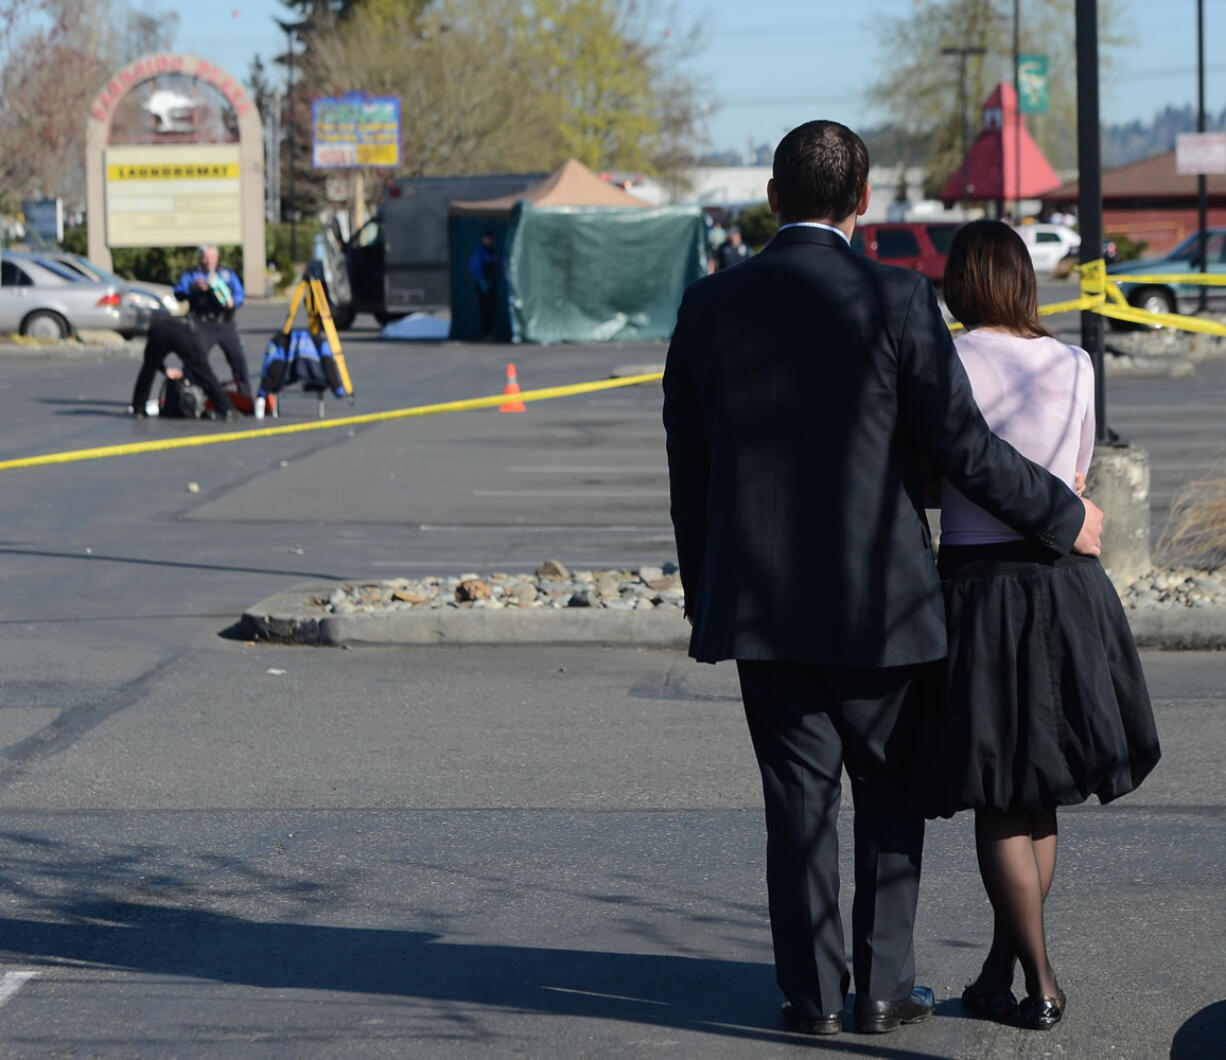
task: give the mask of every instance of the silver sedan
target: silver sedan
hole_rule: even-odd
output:
[[[185,315],[188,308],[187,303],[178,301],[171,286],[144,281],[127,280],[97,265],[83,256],[60,250],[43,250],[36,253],[36,257],[62,267],[86,279],[111,283],[122,286],[126,293],[126,299],[133,309],[133,321],[131,330],[120,331],[125,338],[146,333],[153,315],[164,313],[175,315]]]
[[[82,328],[114,330],[120,332],[131,331],[135,323],[135,310],[128,300],[122,283],[88,280],[62,266],[27,252],[4,251],[0,258],[0,333],[17,332],[30,337],[53,340],[66,338]]]

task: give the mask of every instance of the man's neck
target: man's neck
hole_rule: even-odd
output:
[[[853,213],[851,217],[838,221],[827,218],[792,218],[780,216],[780,226],[791,224],[814,224],[839,229],[850,242],[855,227],[856,217]]]

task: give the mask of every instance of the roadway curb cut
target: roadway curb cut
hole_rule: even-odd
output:
[[[336,585],[315,583],[296,586],[252,605],[242,615],[239,632],[248,639],[319,646],[376,646],[462,644],[593,644],[685,649],[689,644],[689,627],[677,609],[669,613],[612,611],[598,608],[466,610],[456,608],[359,612],[351,614],[330,614],[308,604],[309,597],[329,594]]]
[[[304,583],[251,605],[242,615],[239,632],[248,639],[317,646],[372,646],[466,644],[596,644],[685,649],[689,642],[689,627],[678,613],[613,611],[597,608],[469,610],[462,609],[374,611],[340,615],[327,613],[309,604],[310,597],[330,594],[335,584]],[[1139,648],[1152,650],[1226,650],[1226,608],[1146,609],[1126,612]]]

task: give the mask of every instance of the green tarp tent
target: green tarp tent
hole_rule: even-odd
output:
[[[468,261],[485,231],[492,234],[503,265],[495,338],[537,343],[668,338],[675,324],[675,312],[686,287],[707,271],[705,222],[699,206],[652,207],[608,183],[574,160],[524,193],[480,203],[456,202],[451,207],[452,338],[472,338],[480,333],[479,308]]]

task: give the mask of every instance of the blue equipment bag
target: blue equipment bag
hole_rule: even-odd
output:
[[[304,390],[318,392],[329,390],[339,399],[347,396],[327,338],[322,336],[318,342],[308,329],[294,329],[287,333],[280,331],[274,335],[267,345],[261,370],[260,397],[278,393],[287,384],[300,383]]]

